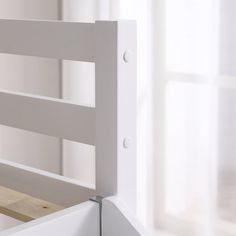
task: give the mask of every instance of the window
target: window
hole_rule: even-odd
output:
[[[155,14],[159,16],[155,17],[156,37],[153,45],[157,45],[154,57],[160,57],[156,61],[157,68],[156,77],[156,91],[164,91],[155,97],[161,101],[155,102],[158,106],[155,120],[156,124],[156,138],[154,142],[158,142],[155,155],[155,178],[156,194],[154,198],[156,226],[178,235],[215,235],[226,236],[236,234],[235,188],[236,184],[235,141],[235,104],[236,100],[235,85],[235,69],[234,60],[236,47],[235,42],[235,30],[230,22],[234,21],[235,1],[205,0],[167,0],[156,3]]]

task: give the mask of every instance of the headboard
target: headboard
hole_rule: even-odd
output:
[[[98,21],[94,23],[79,23],[51,21],[5,20],[0,20],[1,35],[0,40],[0,52],[2,53],[80,61],[95,63],[95,92],[96,104],[95,108],[80,106],[70,101],[9,91],[0,90],[0,124],[92,145],[96,146],[96,189],[91,189],[65,177],[2,160],[0,162],[0,184],[65,206],[69,206],[85,201],[94,196],[101,196],[105,198],[111,196],[117,196],[135,215],[136,209],[137,184],[136,169],[136,111],[136,27],[134,21]]]

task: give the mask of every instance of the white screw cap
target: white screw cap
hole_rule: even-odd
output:
[[[124,52],[123,57],[124,62],[127,63],[131,60],[131,52],[128,50]]]
[[[126,137],[123,142],[123,147],[126,149],[130,147],[132,143],[132,141],[130,137]]]

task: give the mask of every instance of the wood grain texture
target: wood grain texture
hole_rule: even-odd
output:
[[[13,190],[11,189],[0,186],[0,213],[21,221],[26,222],[30,221],[63,209],[64,208],[60,206],[40,199],[35,198],[29,195],[24,194]]]

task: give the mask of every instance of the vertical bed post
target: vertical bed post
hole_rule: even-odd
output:
[[[96,24],[96,63],[95,67],[96,83],[96,183],[97,195],[105,197],[116,195],[123,201],[132,212],[136,212],[136,125],[136,31],[136,25],[134,21],[124,21],[112,22],[98,21]]]

